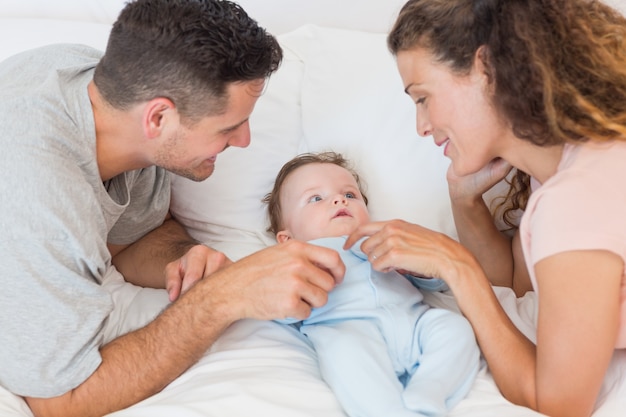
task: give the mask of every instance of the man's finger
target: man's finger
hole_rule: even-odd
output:
[[[325,273],[324,275],[316,275],[319,279],[318,286],[324,290],[329,291],[337,284],[342,283],[345,272],[345,266],[338,253],[334,250],[314,245],[310,245],[310,250],[306,251],[309,255],[311,263]],[[329,287],[323,283],[329,275],[335,281],[330,283],[332,286]]]
[[[181,283],[180,278],[173,278],[169,275],[166,279],[166,283],[165,288],[168,293],[169,301],[172,302],[176,300],[180,296],[181,292]]]

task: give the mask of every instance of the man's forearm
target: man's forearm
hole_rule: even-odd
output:
[[[116,339],[101,349],[102,362],[98,369],[82,384],[72,391],[60,397],[45,399],[28,398],[27,402],[36,416],[88,417],[99,416],[128,407],[158,392],[198,360],[210,346],[237,317],[237,308],[234,304],[227,305],[223,300],[227,297],[210,287],[213,281],[206,280],[197,285],[178,301],[165,310],[156,320],[143,328]]]
[[[113,264],[127,281],[139,286],[157,288],[164,288],[165,284],[164,269],[167,264],[185,254],[190,248],[200,243],[190,237],[182,225],[172,218],[165,220],[163,224],[133,244],[129,246],[113,257]]]

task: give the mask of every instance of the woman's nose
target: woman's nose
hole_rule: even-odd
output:
[[[420,136],[424,137],[432,135],[432,128],[429,121],[425,111],[417,111],[417,132]]]

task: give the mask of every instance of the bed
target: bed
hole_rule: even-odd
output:
[[[385,35],[403,0],[240,0],[248,12],[278,37],[286,57],[259,101],[251,118],[252,142],[247,149],[230,149],[219,156],[214,176],[198,184],[178,177],[173,182],[172,212],[196,238],[236,259],[276,242],[265,230],[266,220],[262,197],[269,191],[279,167],[298,152],[336,150],[351,159],[364,179],[370,199],[370,209],[373,219],[403,218],[456,237],[445,181],[448,161],[432,141],[416,136],[413,104],[405,95],[393,60],[385,48]],[[205,417],[212,416],[333,417],[345,416],[331,391],[319,375],[315,353],[306,339],[290,327],[271,322],[245,320],[232,325],[198,363],[156,395],[110,417]],[[104,49],[110,25],[125,2],[121,0],[67,0],[52,2],[33,0],[4,0],[0,14],[0,60],[22,50],[52,42],[78,42]],[[484,362],[470,394],[449,415],[459,417],[533,417],[541,414],[511,404],[501,396]],[[626,351],[616,351],[593,417],[626,416]],[[533,292],[517,299],[508,288],[493,288],[509,316],[526,335],[534,340],[536,301]],[[0,387],[0,416],[32,416],[23,400]],[[162,307],[164,296],[153,292],[138,298],[132,309],[138,312]],[[454,299],[447,293],[428,293],[425,299],[435,306],[456,310]],[[609,3],[626,12],[626,4],[613,0]]]

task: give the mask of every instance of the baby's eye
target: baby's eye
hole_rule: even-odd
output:
[[[419,98],[414,102],[417,104],[424,104],[426,98],[425,97],[421,97]]]
[[[322,200],[321,196],[317,195],[313,196],[307,201],[310,203],[312,203],[317,202]]]
[[[349,192],[348,191],[345,195],[346,198],[351,199],[355,199],[357,198],[355,193]]]

